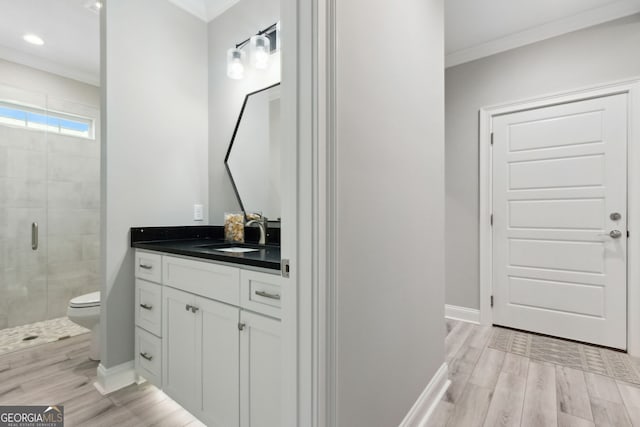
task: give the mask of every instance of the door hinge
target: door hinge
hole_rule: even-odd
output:
[[[627,238],[631,237],[630,236],[630,233],[627,229]]]
[[[490,137],[490,145],[493,145],[494,143],[494,134],[495,133],[491,132]]]
[[[493,220],[493,214],[491,214],[490,217],[490,225],[492,226],[494,221]]]
[[[494,305],[494,297],[492,294],[490,297],[490,306],[493,307]]]
[[[243,331],[246,325],[247,324],[239,322],[237,326],[238,328],[238,330]]]

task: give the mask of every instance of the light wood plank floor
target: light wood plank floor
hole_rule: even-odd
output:
[[[156,388],[148,384],[132,385],[104,397],[92,386],[96,379],[97,362],[88,360],[89,333],[63,340],[5,354],[0,356],[0,405],[44,405],[59,404],[64,405],[65,419],[65,426],[115,426],[122,427],[163,426],[172,427],[187,426],[191,427],[202,426],[193,416]]]
[[[483,327],[461,322],[447,321],[446,356],[452,383],[429,422],[429,427],[516,426],[538,427],[549,426],[640,426],[640,387],[606,377],[503,352],[487,347],[492,331],[492,327]],[[61,404],[65,406],[65,426],[171,426],[203,426],[194,417],[152,385],[133,385],[107,396],[100,395],[94,387],[97,364],[88,359],[89,335],[85,334],[64,340],[6,354],[0,356],[0,405],[15,404]]]
[[[555,426],[609,426],[613,427],[640,426],[640,387],[603,376],[507,353],[487,347],[494,328],[447,320],[447,335],[445,343],[446,358],[449,365],[449,374],[452,384],[439,404],[429,422],[429,427],[518,426],[534,427]],[[633,359],[639,369],[640,361]]]

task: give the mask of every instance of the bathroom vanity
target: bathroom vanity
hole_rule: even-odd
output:
[[[207,231],[185,239],[139,240],[144,233],[158,235],[158,229],[132,229],[132,245],[135,249],[135,364],[137,375],[156,385],[208,426],[281,426],[281,299],[283,295],[278,246],[240,245],[254,250],[247,252],[222,252],[213,248],[229,247],[217,237],[219,232],[217,227],[202,227]],[[192,234],[197,227],[187,227]]]

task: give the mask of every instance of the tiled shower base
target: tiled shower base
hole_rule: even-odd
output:
[[[89,332],[89,330],[73,323],[66,317],[59,318],[11,328],[0,330],[0,355],[32,346],[56,341]]]

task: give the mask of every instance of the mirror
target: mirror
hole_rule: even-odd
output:
[[[247,212],[260,212],[271,221],[281,218],[280,151],[280,83],[276,84],[249,94],[245,97],[225,159],[225,166],[231,180],[234,190],[242,211]]]

